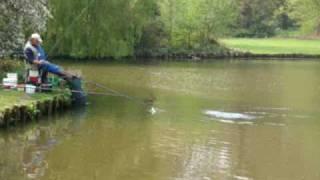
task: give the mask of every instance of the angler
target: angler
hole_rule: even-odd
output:
[[[41,37],[38,33],[33,33],[30,37],[24,48],[24,53],[27,63],[34,67],[40,72],[41,72],[39,76],[40,82],[41,83],[37,82],[34,84],[47,84],[48,82],[48,73],[51,73],[60,77],[67,81],[69,85],[71,90],[73,91],[72,96],[74,102],[78,104],[84,104],[86,100],[86,97],[85,92],[83,92],[81,79],[80,78],[65,71],[59,66],[48,61],[47,56],[44,50],[41,45],[43,41]]]
[[[74,76],[69,73],[65,72],[62,68],[57,65],[51,63],[47,60],[47,56],[44,50],[41,45],[43,41],[41,37],[38,33],[33,33],[35,34],[32,34],[25,46],[24,50],[24,54],[26,59],[29,64],[37,66],[40,71],[42,72],[41,75],[41,79],[42,83],[47,83],[47,79],[48,73],[51,73],[63,78],[69,81],[73,78],[75,78],[75,76]]]

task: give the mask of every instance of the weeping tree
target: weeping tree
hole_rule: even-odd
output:
[[[46,21],[50,14],[47,7],[48,7],[47,0],[2,0],[0,4],[0,57],[11,55],[17,51],[21,51],[24,44],[27,36],[32,32],[42,32],[46,30]]]
[[[220,36],[227,33],[231,24],[235,21],[236,5],[235,0],[127,0],[79,0],[75,1],[55,0],[50,0],[51,11],[54,17],[49,22],[48,30],[46,34],[46,45],[50,55],[70,55],[74,57],[117,57],[130,56],[135,54],[139,51],[144,52],[149,49],[156,49],[165,48],[169,49],[180,48],[190,49],[211,47],[212,44],[217,44],[216,39]]]
[[[76,57],[95,57],[99,58],[104,57],[118,57],[129,56],[133,54],[135,45],[140,41],[142,34],[142,29],[152,13],[152,8],[154,4],[154,0],[79,0],[75,1],[55,0],[51,0],[50,3],[51,10],[54,17],[49,22],[48,30],[46,36],[47,42],[47,46],[51,55],[70,55]]]

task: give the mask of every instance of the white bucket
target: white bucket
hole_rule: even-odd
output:
[[[13,88],[17,87],[17,79],[13,78],[3,78],[3,79],[2,83],[4,87],[9,88]]]
[[[30,70],[29,72],[29,76],[32,77],[38,77],[39,75],[39,71],[35,70]]]
[[[16,73],[7,73],[7,78],[12,79],[16,79],[17,81],[18,77],[18,74]]]
[[[17,87],[18,79],[18,74],[16,73],[7,73],[7,78],[3,78],[3,79],[2,83],[5,88],[7,88],[12,89]]]
[[[28,94],[34,94],[36,91],[36,86],[27,84],[25,87],[25,92]]]

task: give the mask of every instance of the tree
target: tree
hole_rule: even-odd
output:
[[[164,24],[165,30],[169,36],[169,46],[175,48],[184,48],[191,49],[199,47],[207,47],[211,44],[216,44],[217,37],[222,35],[229,31],[229,27],[234,23],[236,12],[235,1],[231,0],[161,0],[159,4],[161,15],[161,19]]]
[[[213,43],[221,36],[227,35],[230,31],[230,27],[236,22],[237,13],[236,12],[237,8],[236,7],[236,1],[230,0],[223,1],[221,0],[199,0],[199,24],[197,25],[199,33],[199,39],[202,45],[207,46]]]
[[[262,37],[266,37],[273,36],[277,28],[281,27],[290,28],[285,26],[290,26],[293,24],[289,24],[289,20],[285,10],[287,10],[287,0],[238,0],[239,13],[237,26],[235,26],[235,31],[236,36]],[[279,10],[282,9],[282,11]]]
[[[47,7],[47,0],[18,0],[20,1],[12,0],[3,0],[0,5],[0,57],[7,56],[12,54],[19,50],[21,51],[26,38],[33,32],[42,32],[46,30],[46,21],[50,14]]]
[[[290,2],[292,7],[294,8],[294,12],[291,15],[298,20],[299,24],[301,25],[301,29],[304,34],[314,34],[318,36],[320,36],[320,0],[291,0]]]
[[[47,35],[48,40],[47,47],[52,50],[50,54],[53,55],[69,55],[77,57],[120,57],[133,55],[136,43],[138,44],[142,36],[142,30],[154,10],[154,0],[80,0],[74,1],[56,0],[52,0],[51,5],[54,18],[49,23]]]

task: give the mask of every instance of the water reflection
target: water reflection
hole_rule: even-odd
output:
[[[37,128],[30,130],[27,132],[25,141],[23,149],[22,164],[24,172],[27,176],[28,178],[33,179],[41,177],[44,175],[45,171],[48,167],[48,164],[46,160],[45,161],[46,152],[53,148],[56,143],[56,139],[49,134],[50,130],[46,128],[37,127]]]
[[[152,155],[152,151],[149,147],[151,142],[150,131],[150,118],[151,116],[146,107],[136,105],[135,102],[128,101],[124,99],[112,97],[92,97],[92,102],[99,102],[99,106],[92,105],[88,112],[91,118],[85,124],[81,129],[81,133],[71,138],[64,142],[63,147],[58,148],[48,156],[51,166],[46,175],[46,179],[54,178],[59,179],[73,179],[74,176],[78,179],[128,179],[134,174],[143,177],[147,175],[141,172],[141,170],[153,167]],[[64,159],[56,158],[60,156],[66,157]]]
[[[0,147],[1,145],[0,154],[3,166],[1,166],[2,172],[0,175],[0,179],[38,179],[44,176],[49,166],[48,162],[46,159],[49,152],[67,137],[70,136],[77,131],[77,127],[85,117],[86,111],[83,109],[74,109],[73,111],[67,112],[67,114],[45,119],[39,124],[30,125],[13,130],[9,130],[6,132],[2,132],[0,138]]]
[[[320,74],[320,63],[309,61],[286,62],[280,61],[224,61],[204,64],[173,64],[147,65],[77,64],[68,64],[77,69],[81,68],[86,79],[97,81],[122,92],[141,99],[149,99],[151,96],[154,101],[150,105],[142,104],[119,97],[91,96],[89,106],[84,115],[69,114],[55,118],[45,123],[2,134],[0,138],[0,155],[5,158],[0,158],[0,179],[26,179],[27,175],[32,178],[61,180],[114,179],[146,180],[155,179],[189,180],[232,179],[244,180],[249,179],[319,179],[320,153],[320,145],[317,141],[320,137],[319,109],[320,99],[318,90],[320,82],[316,76]],[[154,113],[149,110],[154,106]],[[209,109],[209,113],[202,113]],[[102,75],[97,78],[97,73]]]

